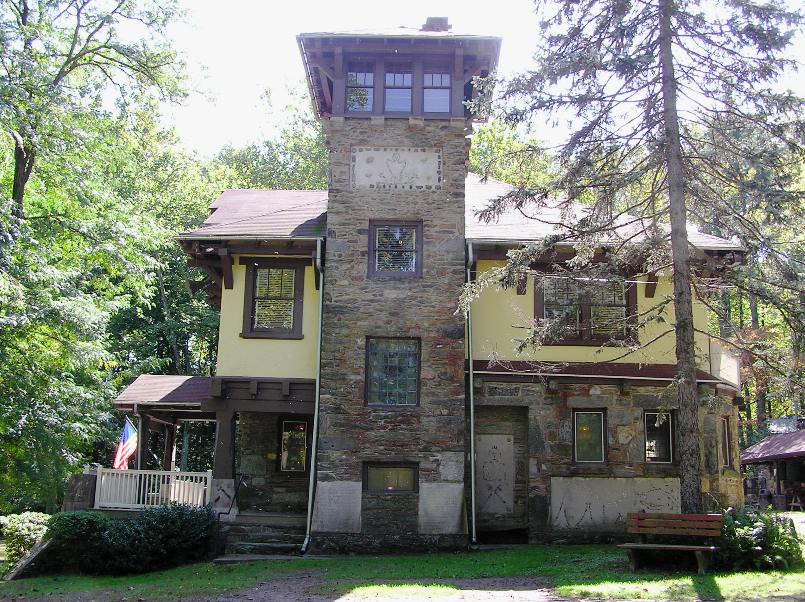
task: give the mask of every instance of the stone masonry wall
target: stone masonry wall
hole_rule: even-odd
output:
[[[678,465],[645,463],[643,411],[676,407],[676,400],[661,387],[635,386],[623,394],[619,387],[609,384],[561,384],[557,392],[548,391],[541,382],[494,382],[477,379],[475,399],[481,415],[487,408],[498,409],[503,413],[512,407],[526,407],[528,412],[528,492],[529,538],[532,542],[559,538],[588,539],[624,533],[625,513],[643,508],[650,512],[678,506]],[[721,506],[743,504],[739,475],[735,469],[723,467],[720,455],[720,422],[722,417],[730,417],[733,434],[731,444],[732,466],[738,468],[737,411],[729,395],[719,395],[713,387],[700,387],[702,406],[700,412],[702,483],[706,502]],[[574,464],[572,413],[574,409],[606,409],[606,462],[602,464]],[[507,528],[504,520],[500,528]]]
[[[343,122],[328,121],[324,124],[330,155],[330,171],[322,342],[320,432],[313,546],[368,549],[384,543],[441,547],[467,541],[463,494],[464,470],[464,321],[454,314],[464,278],[464,186],[468,145],[464,121],[428,120],[417,127],[405,119],[387,119],[381,123],[349,118]],[[421,338],[421,386],[419,406],[381,408],[364,406],[365,344],[366,336],[413,337]],[[421,279],[367,279],[369,219],[422,221],[424,243]],[[394,160],[387,149],[422,149],[422,161],[440,151],[439,183],[435,186],[431,168],[427,187],[416,179],[405,186],[351,187],[352,149],[360,148],[365,162],[367,146],[379,149],[377,162]],[[419,468],[419,491],[415,494],[379,496],[366,493],[362,487],[363,464],[368,461],[416,462]]]

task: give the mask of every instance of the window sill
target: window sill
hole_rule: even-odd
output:
[[[253,332],[243,332],[238,336],[245,339],[267,339],[290,340],[300,340],[304,338],[304,334],[288,333],[275,333]]]
[[[625,338],[621,339],[565,339],[554,341],[545,342],[543,346],[569,346],[606,347],[621,347],[620,343],[624,343],[628,341],[628,339]]]
[[[371,280],[409,280],[422,279],[421,273],[411,272],[410,273],[402,272],[397,273],[391,272],[375,273],[377,272],[368,274],[367,278]]]
[[[381,404],[364,402],[364,407],[369,409],[387,411],[396,412],[416,410],[420,410],[420,403],[408,405],[396,404]]]

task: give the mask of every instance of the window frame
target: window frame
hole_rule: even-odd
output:
[[[453,79],[452,68],[447,64],[442,65],[425,63],[422,72],[422,111],[423,115],[432,116],[444,116],[451,115],[453,91]],[[425,111],[425,91],[434,90],[447,90],[448,94],[447,111]],[[448,84],[439,86],[426,85],[425,78],[428,75],[438,75],[446,74],[448,78]]]
[[[721,416],[721,455],[723,456],[721,460],[721,469],[729,469],[733,468],[732,448],[732,439],[730,427],[730,416]]]
[[[605,408],[579,408],[572,410],[572,434],[573,442],[572,451],[573,455],[572,460],[574,464],[597,465],[607,465],[607,420]],[[577,452],[577,414],[599,414],[601,417],[601,436],[602,460],[579,460]]]
[[[414,110],[415,70],[413,60],[401,58],[399,59],[384,60],[383,64],[382,79],[382,99],[383,97],[382,112],[384,115],[397,116],[404,116],[413,115]],[[394,90],[401,89],[410,91],[410,104],[408,111],[396,111],[387,109],[387,91],[390,89]],[[402,75],[410,75],[410,86],[387,85],[386,78],[391,73]],[[408,73],[395,71],[395,67],[398,69],[404,66],[408,69]]]
[[[635,316],[637,315],[637,288],[635,284],[627,281],[627,277],[623,276],[624,288],[626,322],[623,334],[608,337],[592,336],[591,308],[595,305],[589,302],[579,302],[579,327],[575,336],[568,336],[558,340],[549,341],[546,345],[555,346],[569,345],[578,346],[597,346],[604,345],[610,342],[626,340],[636,335],[634,327]],[[535,279],[534,286],[534,316],[536,321],[542,321],[545,316],[545,304],[544,289],[541,279]]]
[[[288,476],[299,475],[303,475],[308,473],[310,468],[310,430],[311,426],[310,422],[306,417],[297,415],[280,415],[278,419],[278,442],[277,440],[278,449],[276,467],[279,474]],[[295,470],[284,470],[282,467],[282,450],[283,442],[282,438],[283,430],[283,426],[285,422],[302,422],[306,424],[305,435],[305,467],[303,471]]]
[[[423,238],[423,221],[389,220],[370,220],[368,231],[368,256],[367,277],[371,279],[422,279],[422,264],[424,243]],[[415,259],[415,270],[408,272],[382,271],[376,269],[376,257],[377,229],[388,226],[393,227],[398,226],[415,228],[415,245],[414,249]]]
[[[419,407],[421,403],[421,378],[422,356],[422,339],[418,337],[400,336],[382,336],[366,335],[365,340],[364,392],[364,406],[371,408],[381,408],[387,411],[389,410],[404,411]],[[395,404],[371,402],[369,398],[370,368],[369,354],[370,350],[369,344],[372,339],[395,340],[408,340],[417,342],[416,394],[416,403],[412,404]]]
[[[246,266],[243,319],[241,338],[290,339],[294,340],[303,339],[303,326],[302,322],[303,314],[305,268],[310,264],[309,260],[297,259],[253,257],[241,257],[239,263]],[[294,269],[294,300],[293,325],[290,329],[278,328],[254,328],[254,313],[257,269]]]
[[[375,113],[378,67],[377,59],[363,59],[359,57],[355,57],[348,60],[344,72],[344,113],[347,115],[357,115],[370,116]],[[350,89],[364,89],[371,90],[371,100],[368,104],[368,108],[360,110],[350,109],[349,104]],[[372,85],[350,85],[349,80],[349,72],[359,73],[372,74]],[[351,66],[362,63],[361,67],[367,67],[366,71],[351,70]]]
[[[675,449],[674,440],[675,436],[674,415],[673,411],[648,410],[644,410],[643,415],[644,439],[644,460],[646,464],[655,465],[673,465],[675,462]],[[670,460],[666,461],[649,460],[647,455],[648,437],[648,415],[657,415],[659,414],[665,414],[668,416],[669,428],[669,438]]]
[[[418,495],[419,491],[419,464],[415,462],[395,461],[363,461],[362,480],[362,489],[364,493],[372,495]],[[413,473],[413,490],[395,490],[391,491],[385,490],[375,490],[369,488],[369,472],[370,468],[400,468],[411,469]]]

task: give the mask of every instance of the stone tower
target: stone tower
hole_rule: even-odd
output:
[[[453,34],[446,19],[429,19],[422,29],[399,29],[388,32],[302,34],[299,39],[310,86],[328,143],[330,167],[321,357],[320,422],[312,544],[319,549],[363,549],[418,546],[451,547],[466,545],[464,320],[454,314],[465,277],[464,211],[469,118],[463,102],[473,95],[472,77],[489,73],[498,57],[499,39]]]

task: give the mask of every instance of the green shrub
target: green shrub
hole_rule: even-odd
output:
[[[50,518],[46,537],[51,540],[51,550],[49,556],[53,559],[57,559],[58,567],[85,570],[95,564],[92,556],[98,552],[104,536],[110,527],[112,520],[101,512],[91,511],[72,511],[55,514]]]
[[[747,510],[728,510],[724,515],[724,532],[719,543],[720,550],[718,555],[719,565],[729,568],[783,569],[803,563],[802,553],[793,522],[788,518],[771,511]]]
[[[215,522],[211,509],[174,505],[146,509],[130,519],[112,520],[98,512],[72,512],[57,514],[51,521],[48,537],[53,541],[49,565],[76,568],[82,572],[96,574],[120,574],[143,573],[208,558],[214,542]]]
[[[0,517],[0,528],[4,537],[8,562],[12,564],[27,554],[44,535],[47,530],[47,525],[50,515],[36,512],[26,512],[19,514]]]

